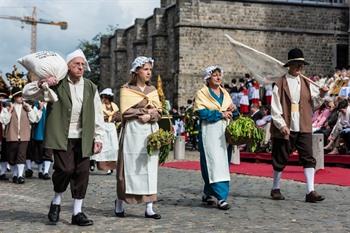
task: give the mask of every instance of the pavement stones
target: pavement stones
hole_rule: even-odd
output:
[[[56,225],[49,225],[47,215],[51,198],[53,194],[51,181],[46,181],[35,178],[27,179],[25,185],[19,185],[8,182],[0,182],[0,232],[133,232],[350,232],[350,187],[346,187],[327,185],[316,185],[316,190],[321,194],[326,196],[326,200],[316,204],[304,202],[305,194],[305,184],[292,181],[282,180],[281,189],[287,200],[282,201],[274,201],[269,198],[272,179],[231,174],[230,194],[228,202],[232,207],[229,211],[224,211],[211,207],[204,206],[201,201],[201,193],[203,185],[200,172],[180,170],[168,168],[159,168],[158,201],[153,207],[162,215],[162,220],[144,219],[144,213],[145,205],[125,205],[127,218],[116,218],[113,212],[116,195],[116,184],[115,175],[107,176],[99,172],[93,172],[90,176],[88,191],[84,204],[83,210],[94,222],[94,226],[80,227],[71,225],[72,201],[69,189],[64,195],[61,209],[60,222]]]

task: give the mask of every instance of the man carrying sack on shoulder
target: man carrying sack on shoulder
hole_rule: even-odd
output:
[[[74,225],[84,226],[93,225],[93,221],[89,219],[82,211],[82,204],[85,197],[89,179],[89,172],[90,164],[89,157],[94,154],[99,153],[102,149],[103,118],[101,102],[97,88],[92,82],[82,77],[85,69],[90,70],[87,61],[83,52],[80,49],[73,52],[67,56],[66,61],[68,65],[68,73],[66,77],[58,83],[52,77],[31,83],[26,94],[28,96],[37,94],[43,88],[51,87],[58,97],[58,101],[54,102],[50,102],[47,106],[47,120],[44,146],[48,149],[52,149],[54,156],[54,171],[52,178],[55,194],[51,202],[50,209],[48,215],[50,222],[57,223],[59,219],[61,199],[64,192],[70,183],[72,197],[74,201],[73,213],[71,223]]]

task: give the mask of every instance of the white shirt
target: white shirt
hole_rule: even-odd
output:
[[[274,125],[279,129],[287,125],[282,116],[283,112],[282,106],[281,104],[277,85],[275,85],[273,89],[271,107],[271,114],[273,121]],[[291,97],[291,104],[299,104],[300,100],[300,92],[301,88],[300,81],[300,76],[293,76],[287,73],[286,76],[287,82],[289,89]],[[299,132],[300,130],[300,112],[291,112],[290,131]],[[319,92],[318,88],[311,84],[310,83],[310,88],[311,96],[313,100],[316,106],[320,101]]]
[[[18,139],[20,139],[21,123],[20,121],[23,108],[23,104],[16,103],[12,104],[14,105],[13,112],[14,110],[16,114],[18,119]],[[6,125],[10,123],[12,115],[13,114],[6,109],[8,108],[3,108],[1,112],[0,118],[3,125]],[[28,105],[28,107],[29,111],[27,112],[30,123],[35,123],[37,120],[37,112],[35,111]],[[26,113],[25,111],[24,113]]]
[[[71,119],[69,129],[68,138],[81,138],[82,133],[81,122],[81,114],[83,98],[84,86],[84,81],[83,76],[75,85],[68,76],[68,81],[71,95],[72,103],[72,108]],[[94,97],[95,119],[95,141],[102,142],[102,136],[104,133],[103,122],[104,124],[103,116],[102,105],[97,89]],[[43,90],[39,88],[37,82],[32,82],[25,85],[23,91],[23,95],[29,98],[37,98],[44,94]],[[49,102],[55,101],[49,95],[50,98]]]
[[[82,77],[77,83],[73,83],[68,76],[68,80],[71,96],[72,104],[72,108],[70,124],[69,129],[68,138],[82,138],[81,115],[84,92],[84,80]],[[94,97],[95,115],[95,140],[101,142],[102,142],[102,134],[104,133],[103,124],[104,123],[103,116],[102,104],[97,89]]]

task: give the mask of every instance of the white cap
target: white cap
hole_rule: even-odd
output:
[[[92,71],[91,70],[89,66],[88,62],[82,50],[80,49],[78,49],[73,52],[67,55],[66,60],[67,65],[69,62],[75,58],[79,57],[83,58],[86,64],[86,68],[88,71]]]
[[[220,67],[216,65],[212,66],[210,66],[205,69],[204,74],[204,80],[206,80],[210,78],[214,70],[215,70],[219,69],[222,75],[223,75],[223,69]]]
[[[114,96],[114,95],[111,88],[106,88],[99,94],[101,95]]]
[[[150,57],[140,56],[136,58],[132,63],[132,67],[130,71],[130,73],[136,72],[136,69],[143,66],[146,63],[150,63],[152,66],[153,68],[154,60]]]

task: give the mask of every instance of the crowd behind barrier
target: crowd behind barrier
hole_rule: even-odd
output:
[[[349,104],[350,100],[350,69],[336,69],[335,72],[327,75],[313,75],[308,77],[320,86],[327,86],[329,90],[328,94],[324,97],[321,105],[314,107],[312,122],[313,133],[324,134],[324,150],[325,154],[350,154],[350,108]],[[258,148],[257,152],[271,152],[270,126],[272,118],[270,112],[271,102],[274,83],[263,85],[246,73],[245,77],[240,79],[232,79],[230,84],[224,84],[224,88],[230,93],[233,103],[237,106],[237,110],[236,114],[233,118],[233,120],[240,115],[251,117],[259,128],[263,130],[265,135]],[[186,143],[186,148],[190,150],[198,150],[199,118],[193,110],[193,100],[189,99],[186,106],[179,107],[174,105],[170,112],[172,116],[172,120],[174,131],[176,136],[184,136]],[[241,151],[250,151],[249,147],[242,145],[239,147]]]

